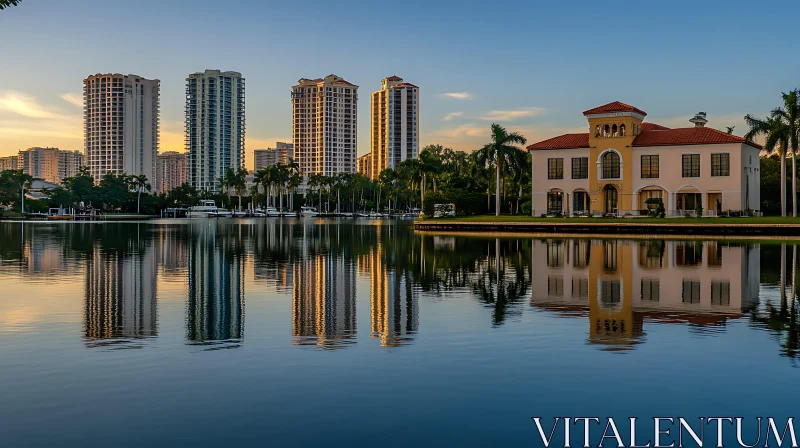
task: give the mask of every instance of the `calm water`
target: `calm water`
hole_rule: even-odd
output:
[[[354,446],[456,445],[461,446],[541,446],[531,416],[651,417],[656,416],[793,416],[798,404],[798,329],[793,315],[793,257],[798,250],[792,244],[710,241],[452,237],[415,234],[408,222],[220,220],[61,224],[0,223],[0,446],[157,446],[161,445]]]

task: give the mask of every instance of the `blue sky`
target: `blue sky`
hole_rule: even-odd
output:
[[[421,87],[421,144],[438,143],[467,151],[482,145],[493,120],[525,134],[531,142],[567,132],[580,132],[587,126],[581,111],[616,99],[648,111],[647,120],[673,127],[689,125],[687,119],[697,111],[707,111],[712,128],[736,125],[735,134],[744,133],[743,114],[764,115],[778,104],[780,92],[800,87],[800,35],[795,28],[800,2],[787,0],[767,2],[719,1],[624,2],[457,1],[415,0],[393,3],[362,1],[286,1],[141,0],[134,2],[90,0],[24,0],[19,6],[0,12],[0,157],[30,146],[56,146],[66,149],[82,149],[81,88],[85,76],[100,72],[130,73],[161,80],[162,150],[182,150],[184,83],[188,73],[210,69],[241,71],[247,80],[247,152],[291,138],[290,88],[300,77],[320,77],[334,73],[360,86],[358,154],[369,152],[369,93],[379,88],[381,78],[395,74]]]

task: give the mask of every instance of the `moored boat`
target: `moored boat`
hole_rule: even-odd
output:
[[[321,214],[317,211],[316,207],[308,206],[302,206],[301,208],[300,215],[304,217],[315,217],[320,215]]]

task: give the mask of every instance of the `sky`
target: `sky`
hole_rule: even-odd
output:
[[[467,152],[485,145],[493,121],[523,134],[531,143],[568,132],[585,132],[587,125],[581,111],[613,101],[624,101],[648,112],[646,120],[671,127],[686,127],[695,112],[706,111],[711,127],[735,126],[734,134],[745,133],[744,114],[763,116],[780,104],[780,93],[800,87],[800,32],[794,30],[800,7],[797,0],[777,0],[766,3],[726,0],[639,2],[415,0],[394,3],[354,0],[327,1],[171,0],[23,0],[20,5],[0,12],[0,157],[36,145],[82,150],[82,79],[97,73],[133,74],[161,81],[161,151],[183,151],[184,91],[187,74],[208,69],[239,71],[246,79],[246,159],[252,168],[252,149],[273,147],[276,141],[291,141],[291,88],[300,79],[335,74],[359,86],[358,155],[369,153],[369,94],[380,88],[382,78],[395,74],[420,87],[420,144],[439,144]]]

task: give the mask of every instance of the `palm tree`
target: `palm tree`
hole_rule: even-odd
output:
[[[775,108],[770,115],[780,123],[781,132],[792,155],[792,186],[793,194],[792,198],[793,212],[793,216],[797,218],[797,157],[800,150],[800,90],[796,89],[788,93],[782,93],[783,108]]]
[[[262,168],[254,173],[254,186],[257,194],[258,192],[258,187],[263,185],[264,189],[264,194],[265,208],[268,204],[266,203],[267,199],[267,186],[269,182],[269,170],[266,168]]]
[[[148,191],[151,191],[151,186],[145,174],[139,175],[134,175],[130,177],[131,184],[136,188],[137,194],[137,214],[141,213],[140,212],[140,203],[141,193],[144,188]]]
[[[290,194],[289,207],[291,210],[295,210],[294,203],[294,199],[296,187],[302,184],[303,176],[299,172],[299,167],[295,162],[290,162],[289,167],[289,179],[287,184]]]
[[[734,131],[735,126],[727,126],[726,128],[726,132],[729,134],[733,134],[733,129]]]
[[[491,125],[491,136],[492,142],[488,144],[481,150],[485,152],[486,159],[494,161],[496,174],[495,184],[496,190],[496,198],[495,203],[497,217],[500,213],[500,188],[501,166],[504,158],[511,155],[513,151],[518,151],[522,150],[516,145],[524,145],[527,141],[525,137],[518,133],[508,133],[506,129],[496,123]]]
[[[238,197],[238,207],[241,211],[241,202],[243,194],[246,188],[247,176],[249,173],[247,169],[243,167],[239,167],[236,171],[234,176],[232,185]]]
[[[792,143],[797,144],[798,121],[798,110],[800,106],[788,108],[791,110],[774,109],[768,118],[762,119],[756,118],[748,114],[744,118],[750,129],[745,135],[746,139],[751,140],[760,135],[766,135],[764,149],[769,152],[777,153],[781,160],[781,181],[780,186],[781,190],[781,215],[786,217],[786,156],[791,146],[796,155],[796,150]],[[792,95],[797,102],[797,90],[788,95],[784,94],[785,101]],[[792,187],[797,187],[795,179]],[[790,106],[788,100],[786,105]],[[796,206],[794,215],[796,216]]]
[[[0,0],[0,10],[1,10],[14,6],[18,5],[23,0]]]

